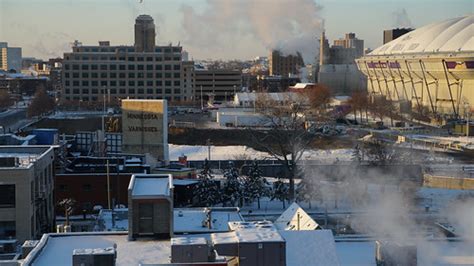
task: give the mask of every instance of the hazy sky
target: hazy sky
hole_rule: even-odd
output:
[[[366,47],[374,48],[382,44],[382,30],[399,26],[419,27],[426,24],[468,14],[474,12],[474,0],[289,0],[143,0],[143,4],[138,0],[0,0],[0,41],[7,41],[10,46],[23,46],[23,57],[32,56],[46,59],[57,56],[70,49],[70,43],[77,39],[85,44],[97,44],[98,40],[110,40],[112,44],[133,44],[133,26],[135,17],[140,14],[149,14],[154,18],[157,29],[157,44],[181,43],[194,59],[234,59],[249,59],[256,56],[268,54],[268,49],[272,47],[317,50],[316,39],[319,35],[323,18],[327,36],[331,40],[341,37],[347,32],[355,32],[358,37],[365,40]]]

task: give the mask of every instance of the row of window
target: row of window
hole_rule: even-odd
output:
[[[138,80],[140,81],[129,80],[128,82],[124,80],[118,80],[120,81],[113,80],[109,82],[103,80],[99,82],[94,80],[92,81],[85,80],[81,81],[75,80],[71,82],[66,79],[65,84],[66,87],[74,86],[72,87],[86,87],[109,86],[113,87],[117,86],[123,87],[128,86],[132,87],[136,86],[140,87],[147,86],[155,86],[159,87],[164,86],[175,86],[179,87],[181,84],[180,80],[173,80],[175,81],[167,80],[164,81],[160,80],[154,80],[156,81],[150,80],[146,81]]]
[[[180,71],[182,66],[178,64],[170,65],[172,64],[146,64],[148,65],[140,64],[84,64],[64,64],[64,69],[67,70],[105,70],[103,71],[112,70],[147,70],[151,71],[155,70],[162,71],[160,70],[171,71],[171,70]]]
[[[120,48],[112,47],[78,47],[74,49],[74,50],[78,52],[127,52],[131,53],[135,52],[135,48],[133,47],[118,47]],[[168,53],[175,52],[173,53],[181,52],[181,47],[168,47],[164,48],[160,47],[155,48],[155,53],[162,53],[160,52]]]
[[[100,73],[94,72],[91,73],[87,72],[79,73],[75,72],[71,73],[66,71],[64,74],[65,79],[74,78],[99,78],[103,79],[110,78],[145,78],[149,79],[156,78],[180,78],[180,72],[169,73],[169,72],[164,73],[160,72],[153,74],[154,73],[132,72],[124,73],[122,72],[118,73],[114,72],[110,73],[104,72]]]
[[[171,97],[173,96],[145,96],[147,97],[141,96],[136,97],[132,96],[127,96],[127,98],[132,99],[136,99],[134,98],[141,99],[165,99],[168,101],[179,101],[183,100],[186,101],[186,96],[182,97],[178,96]],[[97,97],[77,97],[79,96],[72,97],[66,96],[65,98],[66,100],[83,101],[97,101]]]
[[[181,93],[181,89],[169,89],[171,88],[163,89],[154,89],[150,88],[146,89],[132,89],[134,88],[125,89],[121,88],[123,89],[110,89],[110,94],[113,95],[117,94],[117,92],[120,94],[135,94],[136,91],[138,95],[139,94],[163,94],[163,90],[164,91],[165,94],[179,94]],[[78,94],[99,94],[100,90],[100,94],[104,94],[102,90],[94,89],[65,89],[65,94]]]

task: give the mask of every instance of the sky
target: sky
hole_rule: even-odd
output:
[[[70,51],[72,42],[77,39],[84,44],[95,45],[100,40],[110,40],[112,45],[133,45],[133,27],[135,18],[140,14],[149,14],[154,18],[157,29],[157,44],[180,43],[193,59],[251,59],[257,56],[267,56],[270,49],[276,48],[286,51],[301,50],[306,58],[314,57],[318,46],[317,40],[324,26],[329,41],[343,37],[346,32],[354,32],[358,38],[365,40],[365,47],[375,48],[381,45],[383,30],[396,27],[408,26],[416,28],[430,23],[474,13],[474,1],[470,0],[141,0],[100,0],[0,0],[0,42],[8,42],[10,46],[23,47],[23,57],[35,57],[44,59],[61,56],[63,52]]]

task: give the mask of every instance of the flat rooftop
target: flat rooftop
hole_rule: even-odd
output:
[[[34,145],[20,146],[14,145],[16,146],[0,146],[0,158],[18,158],[17,165],[15,166],[0,166],[0,168],[5,168],[20,167],[25,168],[37,160],[48,152],[54,147],[50,146],[42,146],[44,145],[38,146]]]
[[[128,188],[131,192],[132,198],[140,198],[144,199],[147,198],[166,197],[170,197],[170,189],[173,188],[173,183],[171,175],[143,174],[141,175],[133,175]]]
[[[28,265],[42,266],[61,265],[72,265],[72,255],[74,249],[91,249],[113,247],[115,243],[117,247],[117,256],[116,265],[122,265],[126,266],[133,265],[138,265],[142,263],[150,264],[169,263],[171,254],[170,245],[170,240],[128,241],[127,233],[115,233],[109,234],[101,233],[72,233],[68,234],[56,234],[44,235],[41,241],[43,245],[42,249],[34,248],[39,252],[32,252],[27,258]]]

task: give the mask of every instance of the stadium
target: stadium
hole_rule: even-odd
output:
[[[368,77],[367,89],[372,96],[380,96],[399,104],[401,111],[423,111],[440,120],[448,118],[462,118],[474,108],[474,14],[434,23],[421,27],[381,46],[356,61],[359,69]]]

